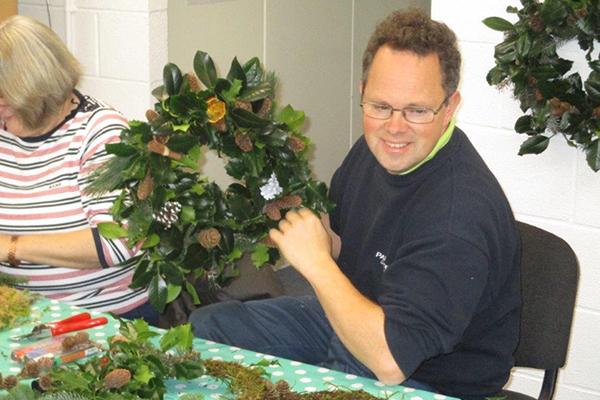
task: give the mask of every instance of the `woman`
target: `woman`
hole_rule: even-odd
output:
[[[118,314],[126,318],[143,317],[156,324],[158,315],[147,302],[147,290],[133,290],[129,288],[133,272],[133,266],[122,267],[116,265],[132,257],[133,253],[123,241],[106,239],[100,236],[97,227],[98,223],[112,220],[109,211],[115,196],[92,198],[85,194],[91,172],[106,161],[105,144],[117,142],[127,122],[122,115],[102,102],[80,93],[75,89],[81,75],[80,65],[54,32],[39,22],[23,16],[14,16],[0,23],[0,272],[28,280],[19,286],[52,298],[90,309]]]

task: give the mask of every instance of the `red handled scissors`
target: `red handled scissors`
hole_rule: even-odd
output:
[[[53,322],[39,324],[34,327],[31,332],[22,335],[12,336],[10,340],[19,341],[30,339],[39,339],[59,335],[70,332],[82,330],[103,325],[108,323],[108,319],[104,317],[92,318],[90,314],[86,312],[77,314],[62,320]]]

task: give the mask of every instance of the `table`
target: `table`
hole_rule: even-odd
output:
[[[331,385],[349,389],[361,389],[379,397],[400,400],[457,400],[452,397],[399,386],[389,386],[376,381],[295,361],[288,360],[196,338],[194,342],[195,349],[201,352],[201,357],[252,364],[264,359],[279,361],[267,368],[273,382],[282,379],[288,382],[295,392],[309,392],[329,389]],[[204,376],[190,381],[171,380],[167,382],[168,392],[164,399],[173,400],[178,399],[181,394],[196,392],[202,393],[207,399],[224,398],[223,394],[227,393],[223,384],[208,376]],[[21,369],[21,365],[10,358],[11,350],[22,345],[10,340],[10,336],[25,333],[31,330],[32,322],[19,327],[0,332],[0,373],[4,376],[18,373]],[[47,322],[62,319],[83,310],[54,300],[40,299],[32,307],[31,321]],[[105,345],[109,337],[116,334],[119,326],[117,321],[108,316],[109,324],[88,330],[91,339]],[[105,314],[91,312],[93,317]]]

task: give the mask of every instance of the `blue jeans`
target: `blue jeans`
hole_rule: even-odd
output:
[[[375,375],[348,351],[333,330],[320,304],[315,296],[307,296],[295,297],[283,296],[269,299],[243,302],[235,300],[208,305],[195,310],[189,317],[195,335],[202,338],[259,352],[328,368],[369,378],[376,379]],[[409,380],[404,385],[432,391],[433,389],[419,382],[413,382]]]
[[[157,310],[148,302],[145,303],[129,311],[122,314],[118,315],[119,317],[131,320],[136,319],[143,319],[149,324],[155,326],[159,326],[159,314]]]

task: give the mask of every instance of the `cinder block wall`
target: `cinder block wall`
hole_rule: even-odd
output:
[[[49,25],[58,33],[84,67],[84,76],[80,85],[81,91],[104,100],[122,112],[130,119],[143,119],[145,110],[155,103],[150,93],[152,89],[162,81],[162,68],[167,61],[167,0],[49,0],[47,5],[46,0],[20,0],[18,4],[19,14],[32,16]]]
[[[561,236],[574,248],[580,263],[580,285],[567,365],[560,376],[556,400],[583,400],[600,399],[600,353],[598,349],[600,328],[600,173],[595,173],[587,166],[584,154],[571,148],[559,137],[553,138],[548,149],[540,155],[517,156],[518,148],[525,138],[513,132],[514,122],[521,113],[509,90],[502,92],[487,85],[485,77],[494,64],[493,54],[495,45],[502,41],[502,34],[488,29],[481,21],[488,16],[501,16],[514,22],[514,16],[505,12],[507,5],[519,6],[517,1],[496,0],[482,1],[454,0],[431,0],[432,17],[449,25],[458,35],[464,60],[462,86],[463,103],[458,115],[458,123],[466,132],[501,183],[518,218]],[[541,376],[525,368],[514,373],[511,386],[537,397]],[[567,58],[573,59],[573,50],[579,49],[576,44],[566,48]]]

